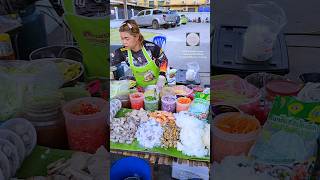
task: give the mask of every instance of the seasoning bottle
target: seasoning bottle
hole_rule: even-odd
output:
[[[15,55],[14,51],[12,47],[11,40],[9,34],[5,33],[1,34],[0,35],[0,60],[15,60]]]
[[[121,64],[122,76],[120,77],[127,76],[129,75],[129,69],[130,69],[126,62],[122,61],[124,62],[121,62]]]
[[[114,74],[117,69],[117,67],[116,66],[112,66],[111,68],[110,66],[110,80],[114,80],[115,78],[115,74]]]

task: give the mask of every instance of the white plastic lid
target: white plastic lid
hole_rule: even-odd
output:
[[[3,175],[2,171],[0,167],[0,179],[5,179],[4,174]]]
[[[11,171],[9,161],[5,154],[3,154],[0,150],[0,170],[4,179],[9,179],[11,175]],[[1,173],[0,175],[0,180],[1,178]]]
[[[37,141],[37,134],[35,129],[33,125],[27,120],[23,118],[14,118],[16,119],[11,119],[5,122],[2,126],[3,127],[8,129],[16,133],[22,140],[24,144],[25,148],[25,157],[31,154],[32,151],[36,145]]]
[[[19,162],[22,163],[25,157],[25,148],[24,144],[22,140],[17,134],[10,130],[6,129],[0,129],[0,139],[3,139],[7,140],[12,143],[15,147],[18,153],[19,157]]]
[[[9,161],[10,168],[11,172],[11,176],[14,176],[20,165],[18,152],[17,151],[14,145],[7,140],[3,139],[0,139],[0,151],[5,155]]]

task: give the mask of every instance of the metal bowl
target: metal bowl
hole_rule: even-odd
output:
[[[37,59],[33,61],[52,61],[56,63],[61,62],[65,62],[69,64],[79,64],[80,66],[80,73],[72,79],[68,81],[64,82],[63,86],[61,87],[68,87],[73,86],[81,79],[84,74],[84,67],[82,63],[72,60],[68,59],[60,58],[45,58],[41,59]]]

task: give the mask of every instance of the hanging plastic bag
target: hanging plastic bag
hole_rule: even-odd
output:
[[[45,89],[50,90],[56,90],[60,88],[63,84],[64,82],[63,75],[57,66],[54,62],[47,60],[37,60],[33,61],[30,61],[32,62],[26,64],[23,68],[27,69],[26,70],[30,69],[34,69],[35,70],[34,79],[33,77],[34,92],[37,93],[37,91],[41,91]]]
[[[3,121],[15,116],[21,112],[25,97],[27,96],[39,94],[48,91],[56,90],[63,85],[63,76],[58,69],[54,63],[49,61],[36,61],[32,62],[28,61],[0,61],[0,80],[1,84],[0,91],[0,120]]]
[[[110,98],[113,99],[120,96],[124,96],[129,94],[130,83],[129,80],[123,80],[119,81],[112,81],[110,85]]]
[[[24,88],[6,74],[0,73],[0,80],[1,84],[0,89],[0,121],[4,121],[9,119],[19,112],[23,103],[24,89]]]
[[[280,31],[284,27],[287,22],[286,16],[284,10],[277,5],[276,3],[272,2],[262,2],[264,3],[250,4],[248,6],[248,10],[250,14],[250,24],[244,36],[243,52],[243,57],[251,60],[258,61],[265,61],[271,58],[273,54],[273,50],[274,44]]]

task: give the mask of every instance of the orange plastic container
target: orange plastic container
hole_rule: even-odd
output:
[[[176,112],[184,111],[188,111],[189,108],[191,103],[191,99],[186,97],[181,97],[177,99],[176,106]]]
[[[133,93],[129,95],[131,106],[132,109],[134,109],[138,110],[142,108],[144,108],[144,94],[139,92],[135,92],[137,93]]]
[[[107,116],[108,110],[107,106],[108,102],[102,98],[90,97],[76,99],[69,102],[63,106],[63,113],[65,117],[66,127],[68,136],[69,144],[70,149],[84,152],[95,153],[97,149],[101,146],[105,146],[107,141]],[[82,103],[91,104],[97,106],[100,111],[93,114],[83,115],[77,115],[73,112],[80,107]]]
[[[236,134],[228,133],[222,130],[217,127],[218,122],[222,120],[225,116],[232,113],[235,113],[242,114],[238,112],[230,112],[228,113],[224,113],[217,116],[215,118],[213,122],[213,157],[214,161],[221,162],[226,156],[230,156],[234,155],[235,156],[240,155],[242,154],[247,155],[250,149],[255,142],[259,134],[261,128],[260,125],[258,130],[250,132],[246,134]]]

